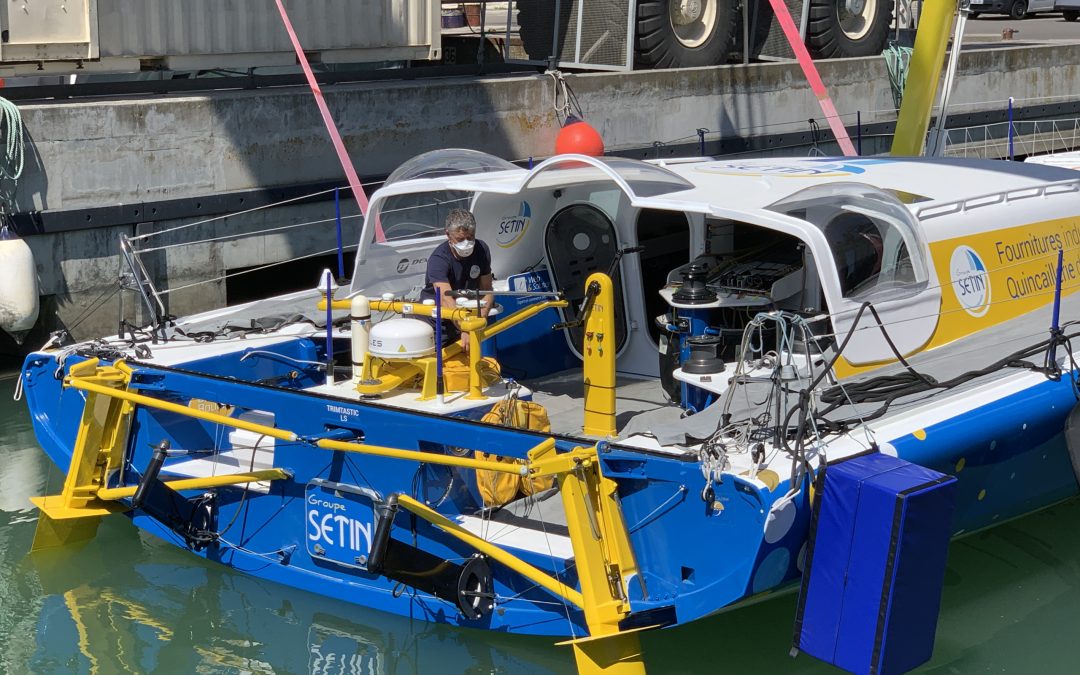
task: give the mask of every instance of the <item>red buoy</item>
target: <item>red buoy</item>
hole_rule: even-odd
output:
[[[599,133],[591,125],[577,117],[570,115],[557,137],[555,147],[555,154],[581,154],[595,157],[604,155],[604,143]]]

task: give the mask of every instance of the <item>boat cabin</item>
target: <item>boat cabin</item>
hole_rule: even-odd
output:
[[[351,293],[413,297],[422,284],[427,253],[443,239],[442,221],[450,208],[469,208],[477,218],[477,237],[490,245],[497,291],[559,291],[569,301],[561,320],[573,320],[585,295],[585,279],[590,273],[610,271],[615,284],[617,370],[623,376],[661,377],[671,398],[680,399],[680,382],[721,393],[709,368],[680,368],[700,342],[719,348],[718,358],[737,359],[744,327],[757,313],[781,309],[803,315],[816,336],[809,348],[815,354],[848,337],[838,373],[854,373],[947,342],[1013,316],[1025,303],[991,309],[992,302],[1020,287],[1013,277],[998,279],[995,269],[1013,261],[1002,246],[1029,236],[1074,237],[1065,224],[1077,201],[1077,180],[1066,171],[1012,164],[1007,172],[959,160],[870,158],[640,161],[615,157],[556,156],[528,171],[480,152],[446,149],[418,156],[398,169],[374,196],[361,240]],[[549,323],[526,335],[528,362],[515,363],[514,340],[506,340],[505,365],[530,377],[551,374],[582,355],[581,328],[566,328],[553,337]],[[875,313],[860,310],[870,302]]]

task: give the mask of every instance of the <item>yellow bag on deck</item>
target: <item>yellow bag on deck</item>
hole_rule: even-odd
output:
[[[519,493],[529,496],[552,487],[554,480],[552,476],[533,478],[495,471],[476,470],[478,488],[485,506],[501,506],[510,502],[517,498]],[[550,421],[546,409],[540,404],[511,397],[509,400],[499,401],[480,421],[487,423],[546,432],[550,432]],[[521,464],[520,460],[495,456],[484,452],[476,452],[476,458],[486,460],[498,461],[510,464]]]
[[[467,358],[464,354],[460,354],[446,360],[443,367],[443,377],[446,392],[458,392],[469,391],[469,376],[470,370]],[[484,387],[489,386],[500,380],[500,366],[496,360],[490,357],[483,357],[480,362],[481,382]]]

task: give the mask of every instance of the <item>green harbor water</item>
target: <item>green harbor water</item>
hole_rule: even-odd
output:
[[[13,402],[14,376],[0,373],[0,673],[310,673],[314,674],[523,673],[574,673],[571,653],[551,640],[457,630],[366,610],[219,568],[140,532],[121,516],[105,520],[94,540],[81,548],[28,555],[37,517],[27,501],[30,496],[60,489],[62,478],[37,447],[24,403]],[[951,548],[934,659],[920,673],[1075,673],[1080,647],[1080,503],[1075,500],[953,543]],[[649,673],[839,673],[807,656],[788,657],[796,595],[788,593],[684,627],[644,635],[643,642]]]

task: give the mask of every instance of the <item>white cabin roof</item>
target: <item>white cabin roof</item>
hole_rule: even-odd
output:
[[[865,183],[899,194],[904,202],[926,206],[1020,189],[1042,187],[1050,183],[1080,179],[1074,172],[1059,167],[1029,163],[955,158],[893,158],[889,157],[713,159],[705,158],[641,162],[619,158],[596,159],[577,156],[562,156],[548,159],[531,171],[522,169],[404,181],[380,190],[380,196],[431,189],[452,189],[513,194],[530,184],[559,182],[543,173],[558,170],[566,179],[576,172],[580,180],[602,169],[601,163],[647,164],[683,178],[694,187],[684,190],[674,190],[662,195],[638,196],[642,204],[653,199],[683,202],[701,212],[709,212],[712,206],[740,211],[760,209],[810,186],[839,181]],[[563,169],[558,166],[576,162],[576,168]],[[618,173],[622,167],[616,167],[611,173]]]
[[[854,183],[870,185],[892,194],[918,217],[919,225],[928,241],[997,227],[981,218],[957,232],[955,218],[935,218],[976,207],[1011,201],[1014,194],[1025,197],[1067,192],[1075,199],[1080,195],[1080,175],[1068,169],[1031,163],[957,158],[823,157],[733,159],[706,158],[642,161],[618,157],[593,158],[580,155],[560,155],[545,160],[531,170],[519,169],[496,158],[477,169],[451,170],[445,174],[427,167],[414,178],[390,181],[373,195],[372,210],[377,213],[384,199],[397,195],[442,190],[511,195],[533,190],[608,180],[619,185],[636,208],[666,209],[771,223],[774,227],[784,218],[767,207],[808,188],[833,183]],[[440,153],[488,157],[473,151],[440,151],[419,158],[437,165]],[[372,237],[366,223],[359,256],[363,256]],[[786,217],[789,226],[804,229]]]

